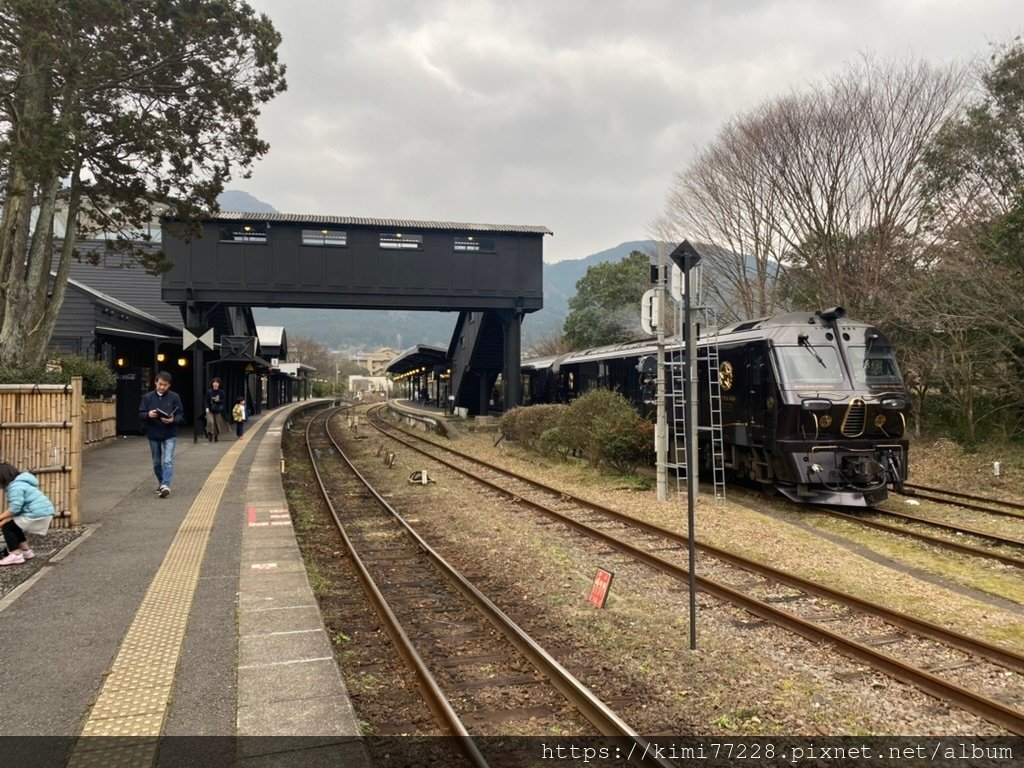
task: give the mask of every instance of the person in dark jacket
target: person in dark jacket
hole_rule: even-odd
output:
[[[7,509],[0,513],[0,526],[8,552],[0,561],[0,567],[22,564],[36,555],[27,542],[26,533],[45,534],[55,513],[54,505],[40,489],[38,480],[32,473],[20,471],[9,463],[1,462],[0,467],[0,488],[6,497]]]
[[[205,427],[206,436],[208,441],[217,442],[220,434],[224,409],[227,402],[226,395],[221,388],[221,379],[216,377],[211,380],[211,388],[207,392],[204,399]]]
[[[159,484],[157,494],[162,498],[169,496],[174,470],[173,462],[177,439],[177,425],[183,422],[184,414],[181,400],[177,393],[170,391],[172,376],[169,372],[161,371],[156,376],[154,390],[146,393],[141,400],[139,410],[140,420],[144,423],[151,450],[154,471]]]

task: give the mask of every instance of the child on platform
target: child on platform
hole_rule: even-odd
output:
[[[240,395],[236,400],[232,410],[233,419],[236,425],[236,435],[238,439],[242,438],[244,429],[244,425],[246,418],[245,397]]]
[[[7,508],[0,515],[0,526],[8,551],[0,561],[0,567],[22,564],[36,555],[27,542],[26,533],[41,535],[46,534],[55,512],[52,502],[40,489],[38,479],[30,472],[21,472],[10,463],[0,462],[0,487],[6,496]]]

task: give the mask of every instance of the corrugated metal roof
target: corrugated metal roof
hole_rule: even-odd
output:
[[[100,262],[96,265],[75,259],[71,260],[69,277],[88,287],[93,291],[104,294],[132,307],[136,310],[175,328],[181,328],[183,324],[180,309],[176,306],[163,301],[161,293],[161,277],[149,273],[128,254],[109,250],[107,241],[79,240],[74,248],[85,258],[95,254]],[[153,253],[160,251],[162,246],[158,243],[134,243],[135,248]],[[54,269],[60,259],[59,249],[54,256]]]
[[[222,211],[209,217],[210,221],[258,221],[305,224],[377,227],[383,228],[457,231],[502,232],[532,234],[553,234],[547,227],[539,226],[491,224],[445,221],[430,221],[387,218],[371,218],[325,215],[254,212],[232,212]]]
[[[68,277],[68,284],[78,287],[81,290],[92,295],[106,303],[138,318],[140,318],[159,325],[165,325],[175,331],[178,327],[164,322],[164,321],[129,304],[93,288],[78,280]],[[51,276],[56,277],[56,273],[51,271]]]

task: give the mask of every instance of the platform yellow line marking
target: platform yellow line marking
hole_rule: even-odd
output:
[[[131,624],[81,732],[82,737],[136,737],[128,740],[78,740],[68,763],[69,768],[111,765],[111,748],[117,747],[122,759],[112,762],[137,766],[151,765],[167,711],[188,619],[206,548],[218,508],[238,459],[254,435],[247,435],[250,439],[236,442],[225,454],[207,479],[186,515]]]

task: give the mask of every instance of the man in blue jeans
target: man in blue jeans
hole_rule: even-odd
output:
[[[154,390],[145,394],[140,402],[139,415],[145,426],[153,460],[153,469],[159,483],[157,493],[162,499],[169,495],[174,470],[173,463],[177,437],[177,425],[183,422],[183,407],[179,396],[170,390],[173,377],[167,372],[161,371],[156,376]]]

